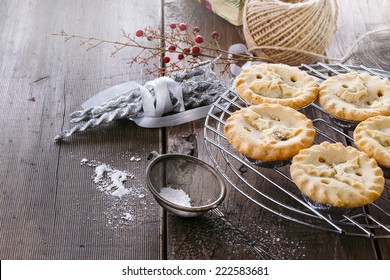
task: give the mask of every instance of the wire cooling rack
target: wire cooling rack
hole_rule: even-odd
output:
[[[387,178],[384,191],[381,197],[367,206],[355,208],[347,212],[321,210],[305,199],[290,177],[289,164],[280,167],[266,168],[255,165],[233,149],[225,137],[223,130],[227,118],[235,111],[246,106],[237,96],[234,90],[228,90],[218,99],[209,111],[205,121],[204,134],[207,151],[215,167],[232,187],[252,202],[285,219],[317,229],[346,235],[373,238],[390,238],[390,187],[389,182]],[[315,102],[301,111],[312,119],[316,132],[315,144],[323,141],[336,142],[341,142],[345,145],[354,145],[350,130],[332,120]],[[320,63],[315,65],[303,65],[299,67],[322,81],[333,75],[355,71],[368,73],[385,78],[390,78],[390,72],[368,68],[364,66],[350,66],[339,64],[324,64]]]

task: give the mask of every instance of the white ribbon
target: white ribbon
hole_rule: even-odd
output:
[[[143,86],[133,81],[120,84],[102,91],[86,101],[81,105],[84,110],[92,107],[101,106],[105,103],[122,95],[129,93],[134,90],[139,89],[142,96],[143,116],[132,118],[131,120],[141,127],[150,128],[167,127],[181,124],[199,119],[206,116],[212,105],[204,106],[186,111],[184,105],[182,90],[180,83],[176,82],[172,79],[167,77],[161,77],[148,82]],[[170,97],[171,94],[178,100],[174,105]],[[154,96],[146,87],[152,87],[154,91]],[[165,114],[171,112],[176,112],[178,113],[162,117]]]
[[[81,106],[84,110],[89,108],[92,107],[100,106],[108,101],[116,98],[122,95],[129,93],[134,90],[140,87],[138,83],[131,81],[127,82],[113,86],[100,92],[91,98],[84,102]]]
[[[160,117],[165,114],[172,111],[177,112],[185,111],[183,99],[181,85],[170,78],[166,77],[161,77],[154,80],[147,82],[144,87],[141,87],[141,91],[143,103],[144,116],[149,117]],[[147,86],[153,87],[155,94],[156,105],[154,107],[154,99],[149,91],[145,88]],[[176,105],[174,106],[170,97],[171,92],[178,101]]]
[[[84,110],[93,107],[99,106],[122,95],[127,94],[136,89],[140,89],[142,100],[144,115],[148,117],[160,117],[169,112],[181,112],[185,110],[182,92],[181,85],[170,78],[166,77],[161,77],[148,82],[143,86],[133,81],[123,83],[112,87],[102,91],[97,94],[83,103],[81,106]],[[177,99],[177,103],[173,105],[170,96],[170,92]],[[154,88],[155,96],[152,96],[151,92],[146,87],[146,86]]]
[[[234,54],[238,55],[243,54],[253,57],[253,54],[249,52],[245,44],[234,44],[229,47],[229,56],[228,54],[229,59],[235,60],[234,59]],[[258,64],[263,62],[259,62],[247,61],[246,63],[241,66],[239,66],[236,64],[232,64],[230,65],[230,69],[231,73],[235,76],[238,76],[241,72],[242,70],[247,68],[254,64]]]
[[[208,106],[203,106],[186,111],[162,117],[146,117],[132,118],[131,120],[135,122],[138,126],[146,128],[152,128],[169,127],[174,126],[193,121],[206,117],[208,112],[209,112],[213,105],[206,105]],[[220,109],[216,109],[217,113]]]

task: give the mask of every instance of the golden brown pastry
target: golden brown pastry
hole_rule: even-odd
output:
[[[291,177],[303,194],[315,201],[319,203],[337,207],[352,208],[366,205],[379,198],[383,191],[385,180],[383,176],[383,172],[374,159],[368,157],[368,155],[350,146],[346,147],[340,143],[331,144],[327,141],[322,143],[300,151],[293,159],[290,168]]]
[[[278,104],[298,109],[304,107],[312,102],[317,98],[318,92],[318,84],[315,78],[309,75],[305,72],[296,67],[292,67],[284,64],[256,64],[243,70],[237,77],[235,81],[236,91],[240,97],[251,104],[271,103]]]
[[[339,119],[357,122],[363,121],[369,117],[379,115],[390,115],[390,83],[388,79],[384,79],[364,73],[350,72],[352,73],[341,74],[327,79],[320,85],[319,100],[319,104],[331,115]]]
[[[376,116],[367,119],[359,124],[354,131],[353,135],[355,144],[358,148],[360,150],[364,152],[377,161],[381,165],[390,168],[390,116]]]
[[[289,159],[295,155],[303,148],[309,147],[314,142],[315,132],[312,123],[307,117],[294,109],[277,104],[258,104],[234,112],[226,121],[224,128],[224,132],[228,140],[235,150],[252,159],[268,162],[275,161],[281,161]]]

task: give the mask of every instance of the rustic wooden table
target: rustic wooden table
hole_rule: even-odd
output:
[[[70,113],[80,108],[80,104],[100,91],[120,83],[133,80],[143,83],[153,78],[140,65],[128,66],[127,62],[136,52],[131,49],[123,50],[111,59],[112,45],[102,45],[88,52],[81,48],[77,40],[66,42],[52,34],[64,30],[69,33],[121,40],[121,29],[131,32],[144,27],[166,26],[170,22],[187,22],[199,26],[204,35],[216,29],[221,34],[221,47],[242,42],[239,29],[209,11],[194,0],[128,1],[123,0],[103,1],[52,0],[22,1],[0,0],[0,130],[0,259],[254,259],[269,258],[268,253],[278,259],[390,259],[390,240],[348,236],[327,232],[287,220],[256,205],[229,186],[227,196],[220,208],[222,216],[211,212],[199,218],[185,219],[164,212],[149,193],[145,181],[148,154],[153,150],[163,153],[179,152],[193,155],[210,162],[203,136],[204,119],[178,126],[161,129],[147,129],[139,127],[131,121],[118,121],[79,133],[60,143],[55,143],[52,138],[60,131],[69,127]],[[341,57],[357,38],[365,32],[390,26],[389,1],[340,0],[341,11],[338,29],[328,49],[328,56]],[[346,64],[359,65],[390,71],[389,32],[370,35],[360,43]],[[104,163],[116,170],[123,170],[134,176],[127,177],[126,187],[132,189],[132,194],[125,199],[119,199],[108,195],[100,190],[101,186],[93,181],[95,165]]]

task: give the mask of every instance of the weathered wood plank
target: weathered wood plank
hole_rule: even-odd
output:
[[[339,28],[334,37],[328,50],[329,55],[335,57],[342,57],[357,39],[365,33],[376,30],[390,27],[390,6],[388,1],[377,0],[368,2],[361,0],[355,1],[339,1],[342,14],[339,23]],[[390,40],[390,31],[385,31],[372,34],[364,38],[353,51],[351,57],[344,63],[352,65],[363,65],[368,67],[390,71],[390,53],[387,42]],[[374,240],[379,251],[378,256],[384,259],[390,259],[390,241],[387,239]],[[390,211],[389,203],[379,199],[378,203],[386,210]],[[385,197],[389,197],[387,188]],[[386,222],[386,216],[381,220]],[[383,230],[380,234],[386,234]],[[389,185],[389,179],[386,184]]]
[[[0,94],[2,101],[0,107],[1,116],[0,179],[1,184],[0,207],[0,259],[157,259],[161,257],[160,224],[160,209],[146,189],[145,176],[148,155],[151,150],[160,150],[160,133],[158,129],[144,130],[129,121],[117,122],[75,135],[66,142],[54,144],[53,137],[63,129],[69,128],[69,113],[80,108],[80,104],[101,90],[126,81],[135,80],[142,83],[151,78],[145,75],[141,66],[131,68],[126,64],[134,54],[134,50],[124,50],[116,55],[115,59],[110,58],[110,52],[114,50],[112,46],[101,46],[87,53],[76,40],[64,43],[62,38],[50,35],[63,29],[69,33],[100,37],[116,40],[121,39],[121,28],[131,32],[148,25],[159,26],[161,18],[161,9],[159,1],[141,3],[137,1],[2,1],[0,24],[1,57],[0,62]],[[135,187],[139,192],[121,200],[104,194],[93,181],[94,167],[79,165],[83,158],[108,164],[114,168],[134,174],[134,179],[128,178],[126,188]],[[133,220],[125,220],[125,213],[129,213]],[[130,160],[135,155],[140,161]]]
[[[220,208],[224,216],[219,216],[214,213],[209,214],[202,218],[191,220],[186,220],[168,214],[168,258],[175,259],[244,259],[269,258],[266,254],[257,249],[263,249],[277,258],[282,259],[373,259],[377,258],[373,240],[362,238],[345,237],[340,235],[327,233],[288,221],[279,217],[256,205],[231,188],[223,204]],[[168,20],[181,20],[200,25],[203,32],[217,30],[222,34],[235,39],[222,42],[221,46],[227,48],[230,44],[239,42],[236,28],[220,19],[206,10],[199,11],[203,8],[195,3],[191,4],[185,3],[186,7],[180,16],[174,12],[184,5],[184,1],[166,2],[165,13]],[[204,146],[202,120],[194,123],[168,129],[168,152],[180,152],[187,153],[187,143],[178,140],[196,135],[198,152],[193,154],[209,162]],[[349,16],[348,10],[342,7],[342,21],[346,21]],[[263,180],[259,179],[258,185],[263,188],[268,186]],[[193,10],[197,14],[204,14],[203,18],[193,17]],[[341,46],[348,45],[352,43],[348,41]],[[356,13],[353,17],[359,17]],[[224,159],[220,159],[222,164]],[[240,184],[239,180],[235,183]],[[191,11],[187,13],[187,9]]]
[[[153,150],[191,154],[210,162],[203,139],[203,120],[167,129],[166,133],[156,129],[143,129],[128,121],[116,122],[80,133],[59,144],[54,144],[53,137],[60,131],[69,127],[69,113],[80,108],[81,103],[103,89],[132,79],[142,83],[151,78],[140,65],[130,68],[125,64],[135,54],[134,50],[122,50],[113,60],[109,55],[114,48],[102,45],[86,53],[77,40],[64,43],[62,39],[50,35],[63,29],[68,32],[117,40],[121,38],[121,28],[131,31],[148,26],[155,27],[173,21],[199,25],[205,35],[216,29],[221,35],[221,46],[227,48],[230,44],[241,42],[240,31],[206,9],[195,1],[92,1],[16,1],[0,0],[0,96],[2,101],[0,105],[0,259],[162,259],[255,259],[268,257],[262,249],[281,259],[374,259],[378,257],[390,259],[390,241],[347,237],[326,233],[287,221],[256,205],[231,188],[220,210],[195,219],[184,219],[168,214],[166,241],[164,235],[165,216],[146,188],[145,175],[148,153]],[[341,57],[357,37],[368,31],[390,25],[388,9],[382,8],[383,0],[359,1],[341,1],[340,27],[329,49],[328,55]],[[388,39],[388,33],[380,33],[365,39],[346,63],[390,70],[388,48],[382,43]],[[104,162],[116,170],[125,171],[135,175],[124,184],[135,191],[126,199],[116,199],[100,191],[99,185],[93,182],[95,166]],[[257,179],[256,185],[269,188],[262,179]],[[88,164],[81,165],[82,159],[88,159]],[[162,15],[161,2],[165,5]],[[374,246],[379,250],[377,257]]]
[[[359,0],[354,1],[339,1],[341,17],[340,15],[338,29],[333,38],[327,51],[327,54],[332,57],[342,58],[352,46],[355,41],[361,36],[367,32],[389,27],[390,21],[389,15],[390,13],[390,8],[386,1],[380,0],[369,1]],[[385,42],[389,41],[389,31],[372,34],[364,38],[353,50],[351,55],[345,64],[358,65],[364,65],[368,67],[381,69],[389,71],[390,69],[389,59],[390,53]]]

